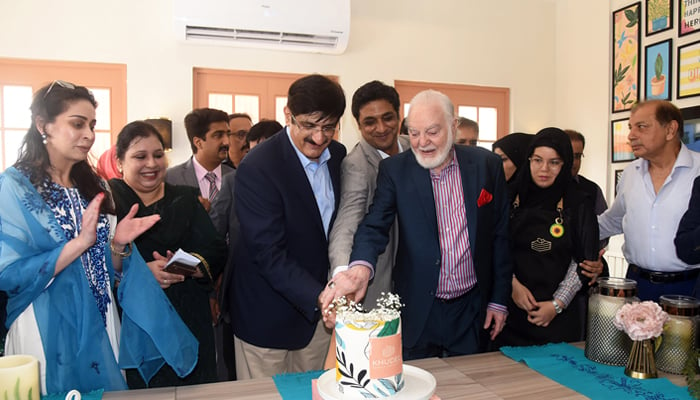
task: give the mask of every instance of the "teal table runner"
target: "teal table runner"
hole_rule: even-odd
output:
[[[321,370],[322,371],[312,371],[301,373],[280,374],[273,376],[273,380],[283,400],[308,400],[312,399],[312,394],[311,381],[320,377],[325,371]]]
[[[686,388],[677,386],[666,378],[648,379],[644,380],[630,378],[624,374],[624,367],[617,367],[605,365],[588,360],[585,356],[583,350],[568,344],[563,343],[540,346],[516,347],[502,347],[501,352],[515,361],[526,363],[532,369],[559,383],[592,399],[614,399],[618,400],[629,399],[652,400],[692,399]]]
[[[104,390],[100,389],[96,390],[86,393],[81,393],[82,400],[102,400]],[[41,400],[64,400],[68,392],[60,393],[49,394],[45,396],[41,396]]]

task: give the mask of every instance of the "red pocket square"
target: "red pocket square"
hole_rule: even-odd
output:
[[[477,203],[478,207],[481,207],[491,202],[493,198],[492,194],[487,191],[484,189],[482,189],[479,196]]]

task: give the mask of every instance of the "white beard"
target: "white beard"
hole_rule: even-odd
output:
[[[443,148],[438,150],[430,159],[423,157],[419,150],[415,150],[412,146],[411,149],[415,156],[417,161],[420,166],[426,169],[433,169],[438,167],[442,165],[446,160],[450,154],[450,150],[452,149],[452,142],[448,141]],[[430,150],[432,148],[426,148],[426,150]]]

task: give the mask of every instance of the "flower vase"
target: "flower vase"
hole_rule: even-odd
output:
[[[657,378],[658,374],[654,356],[654,339],[648,339],[644,340],[638,340],[633,342],[628,361],[624,372],[628,376],[638,379],[642,379]]]

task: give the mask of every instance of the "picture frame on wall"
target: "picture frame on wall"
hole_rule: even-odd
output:
[[[618,169],[614,171],[614,196],[617,197],[618,184],[619,184],[622,174],[624,170],[622,169]]]
[[[672,39],[667,40],[652,44],[645,47],[645,99],[652,99],[671,100],[672,82]]]
[[[640,53],[640,28],[641,2],[637,2],[613,12],[612,17],[613,26],[612,51],[612,113],[629,110],[639,99]]]
[[[677,66],[677,98],[686,98],[700,95],[700,40],[677,47],[677,59],[676,60]]]
[[[627,138],[629,133],[629,118],[611,121],[611,135],[612,141],[611,162],[615,163],[631,161],[635,159],[635,157]]]
[[[700,31],[700,2],[693,0],[680,0],[678,15],[678,35],[679,37]]]
[[[686,145],[689,150],[700,152],[700,105],[687,107],[681,109],[684,124],[683,129],[682,142]]]
[[[673,28],[673,0],[646,0],[646,19],[645,17],[646,25],[646,36],[648,36],[662,32]]]

